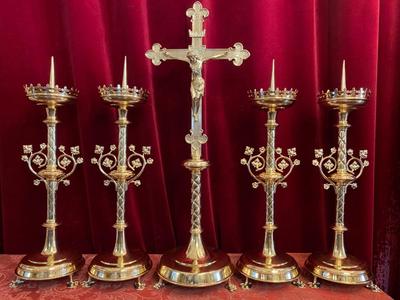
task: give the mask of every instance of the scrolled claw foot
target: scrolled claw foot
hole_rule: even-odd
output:
[[[305,284],[302,280],[298,279],[295,280],[291,282],[292,284],[293,285],[298,288],[305,288]]]
[[[164,287],[165,285],[164,281],[160,278],[159,278],[157,282],[153,285],[154,288],[158,290]]]
[[[93,278],[89,276],[87,280],[81,282],[81,286],[85,288],[89,288],[95,284],[96,282]]]
[[[246,277],[244,282],[241,282],[240,285],[242,289],[250,289],[252,287],[252,283],[249,279],[249,278]]]
[[[77,280],[73,280],[72,275],[70,275],[69,278],[68,282],[66,283],[67,287],[68,288],[72,289],[78,287],[79,283],[79,281]]]
[[[145,286],[146,286],[144,282],[141,281],[141,277],[140,277],[136,279],[134,283],[134,288],[137,290],[144,290]]]
[[[225,286],[228,291],[233,292],[237,290],[237,286],[231,282],[231,279],[229,279],[226,284]]]
[[[312,282],[308,282],[308,286],[311,288],[317,289],[320,288],[321,284],[318,280],[317,277],[314,276],[314,278]]]
[[[24,285],[25,280],[22,279],[18,277],[16,279],[10,282],[9,287],[12,288],[17,288],[21,286],[23,283]]]
[[[370,281],[365,287],[373,292],[377,292],[378,293],[383,291],[372,281]]]

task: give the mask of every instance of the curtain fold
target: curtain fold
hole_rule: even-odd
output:
[[[249,102],[246,90],[268,86],[272,58],[276,59],[276,82],[278,87],[299,89],[296,104],[278,113],[277,145],[285,149],[295,147],[301,163],[289,177],[287,190],[278,189],[276,196],[277,251],[296,252],[328,251],[332,246],[335,202],[333,190],[325,191],[318,170],[310,164],[316,148],[328,149],[337,145],[336,114],[316,102],[316,93],[340,85],[341,59],[346,59],[348,87],[367,87],[373,90],[366,106],[350,114],[349,146],[355,150],[368,149],[370,165],[359,180],[357,190],[349,190],[346,197],[345,222],[349,230],[346,234],[347,251],[372,263],[378,283],[394,297],[400,297],[399,281],[400,221],[400,160],[397,155],[400,106],[398,98],[400,74],[400,1],[359,0],[234,1],[202,1],[211,12],[205,23],[207,48],[226,48],[240,41],[252,54],[239,68],[227,61],[209,61],[205,67],[206,93],[204,99],[204,127],[209,139],[204,152],[211,165],[202,175],[202,220],[204,241],[208,245],[232,252],[261,248],[265,218],[265,193],[251,188],[251,177],[240,163],[246,145],[260,147],[266,144],[265,114]],[[54,54],[56,62],[56,82],[61,85],[73,86],[80,90],[78,100],[58,109],[57,143],[68,146],[79,145],[85,161],[71,178],[71,186],[59,188],[57,208],[60,247],[72,247],[83,252],[99,252],[111,249],[114,245],[115,193],[113,187],[104,187],[102,174],[90,162],[96,144],[107,146],[117,143],[116,111],[102,101],[97,90],[98,85],[120,83],[122,75],[123,56],[128,56],[128,83],[150,90],[149,101],[129,110],[128,144],[151,145],[154,163],[145,170],[140,188],[130,187],[126,198],[127,240],[129,247],[141,247],[150,252],[162,252],[188,243],[190,224],[190,174],[181,163],[190,156],[190,149],[183,139],[190,129],[190,70],[184,62],[168,61],[156,67],[143,55],[156,41],[166,48],[185,48],[189,43],[188,30],[191,26],[185,12],[194,1],[140,0],[103,1],[99,0],[28,0],[19,2],[3,0],[0,15],[0,86],[2,100],[0,112],[0,187],[2,248],[5,253],[24,253],[41,249],[44,235],[41,225],[45,219],[46,202],[44,188],[31,185],[33,178],[20,158],[23,143],[37,146],[45,140],[44,110],[28,101],[22,88],[23,83],[47,83],[50,56]]]

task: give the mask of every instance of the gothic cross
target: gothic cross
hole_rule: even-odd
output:
[[[203,135],[202,124],[202,98],[204,94],[205,83],[202,74],[202,66],[205,61],[212,59],[227,60],[232,61],[235,66],[240,66],[244,60],[248,58],[250,54],[241,43],[236,43],[231,47],[224,49],[210,49],[203,45],[203,39],[205,36],[205,30],[203,26],[204,19],[209,15],[209,11],[197,0],[193,5],[194,6],[186,11],[186,16],[191,18],[192,28],[188,31],[192,41],[188,48],[184,49],[170,49],[164,48],[158,43],[154,44],[151,49],[146,52],[146,57],[152,60],[153,65],[160,65],[163,61],[170,60],[180,60],[189,63],[192,73],[191,85],[190,89],[192,101],[192,121],[190,135],[187,135],[185,139],[187,143],[191,144],[192,159],[201,159],[201,145],[207,141],[207,136]]]

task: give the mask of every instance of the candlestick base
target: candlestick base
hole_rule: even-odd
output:
[[[365,285],[372,281],[370,272],[366,264],[353,256],[349,256],[344,259],[337,259],[332,256],[332,254],[312,254],[307,259],[304,266],[306,270],[313,274],[316,277],[325,280],[341,284],[356,285]]]
[[[163,255],[158,266],[157,271],[159,277],[166,282],[180,286],[187,287],[206,287],[220,284],[228,281],[233,274],[234,268],[228,256],[223,252],[216,250],[205,249],[206,256],[195,264],[192,260],[186,257],[186,248],[181,248]],[[231,286],[227,288],[232,288]]]
[[[136,250],[120,257],[115,256],[112,254],[99,254],[94,257],[89,266],[88,273],[91,278],[102,281],[125,281],[139,278],[145,274],[151,269],[152,262],[147,254],[140,250]]]
[[[81,268],[84,264],[84,260],[81,254],[62,252],[58,252],[51,256],[46,256],[39,253],[25,255],[16,268],[15,273],[19,279],[26,280],[50,280],[70,276]]]
[[[237,264],[238,271],[247,278],[257,281],[272,283],[282,283],[295,281],[299,277],[300,271],[298,264],[290,255],[284,253],[269,257],[264,256],[260,251],[256,253],[246,253],[241,256]]]

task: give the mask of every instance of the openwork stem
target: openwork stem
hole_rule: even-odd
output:
[[[276,122],[276,109],[271,109],[267,111],[267,115],[268,113],[266,127],[267,127],[267,139],[266,164],[265,168],[266,176],[266,183],[264,188],[266,195],[266,217],[264,245],[263,250],[263,254],[267,257],[272,257],[276,255],[274,244],[273,232],[277,228],[274,224],[274,196],[276,188],[276,184],[274,176],[275,172],[275,136],[276,128],[278,125]]]
[[[241,158],[241,164],[246,165],[250,174],[255,181],[252,184],[253,188],[257,188],[259,185],[263,185],[266,196],[266,206],[265,235],[263,249],[263,254],[266,258],[270,258],[276,256],[273,234],[277,228],[274,223],[274,198],[277,186],[286,187],[285,179],[289,176],[295,166],[300,164],[299,160],[294,158],[296,155],[296,148],[291,148],[287,150],[287,156],[282,154],[282,148],[275,148],[275,136],[277,124],[276,119],[277,111],[273,108],[269,108],[267,114],[267,123],[265,124],[267,128],[267,146],[259,148],[259,152],[254,155],[254,148],[247,146],[244,153],[248,158]],[[271,261],[267,259],[266,261]]]
[[[47,192],[47,216],[46,221],[43,225],[46,229],[46,235],[44,245],[41,253],[42,255],[51,256],[57,253],[56,232],[56,192],[58,187],[58,183],[56,178],[46,178],[45,184]],[[48,158],[47,162],[46,169],[52,170],[56,169],[56,126],[57,122],[56,117],[56,107],[46,107],[47,118],[44,122],[47,126],[47,158]]]
[[[56,225],[57,227],[56,218],[56,192],[58,184],[55,180],[51,180],[46,184],[47,194],[47,217],[46,221],[43,225],[46,229],[46,233],[45,242],[41,254],[48,256],[53,255],[57,253],[56,232]]]
[[[148,164],[153,164],[153,159],[145,156],[150,154],[151,150],[150,146],[143,146],[142,153],[137,152],[134,145],[129,146],[129,154],[127,157],[127,126],[129,122],[127,119],[127,106],[122,103],[118,108],[118,119],[116,122],[119,130],[118,137],[118,147],[112,144],[109,151],[104,154],[104,147],[96,144],[95,152],[99,157],[92,158],[91,162],[97,165],[102,174],[108,178],[103,182],[107,186],[112,182],[115,186],[117,199],[116,200],[116,222],[114,226],[116,233],[115,243],[113,253],[114,256],[118,257],[117,261],[119,266],[123,266],[124,262],[123,258],[127,253],[125,235],[125,229],[127,225],[125,221],[125,210],[126,192],[130,183],[134,183],[138,187],[141,183],[139,178]]]
[[[334,228],[335,234],[333,253],[333,256],[338,259],[343,259],[347,257],[346,254],[344,242],[344,231],[347,230],[344,224],[344,215],[345,197],[347,186],[347,182],[338,182],[335,189],[337,205],[336,203],[336,220]],[[348,117],[348,111],[339,111],[338,115],[339,119],[338,126],[338,153],[337,174],[347,174],[347,130],[350,126],[347,121]]]
[[[125,233],[125,229],[127,226],[125,222],[125,202],[126,182],[117,182],[116,187],[117,197],[116,222],[114,226],[116,230],[116,237],[115,244],[113,252],[113,255],[118,257],[123,256],[127,254],[126,246]]]

